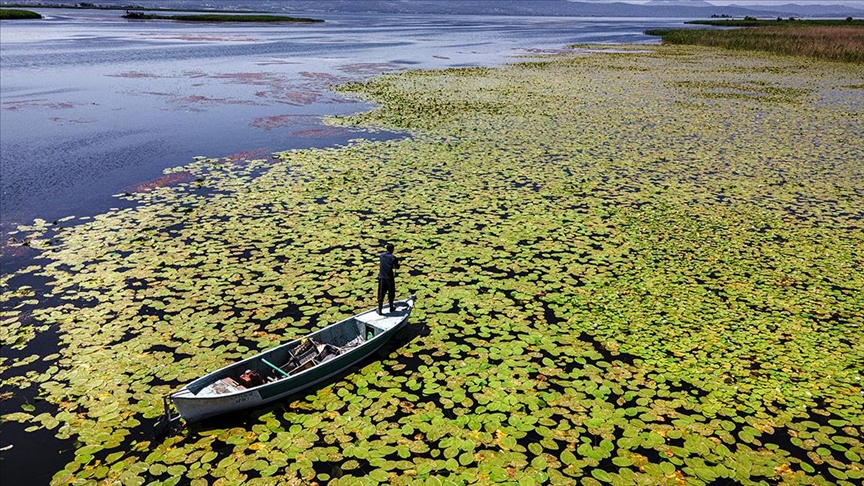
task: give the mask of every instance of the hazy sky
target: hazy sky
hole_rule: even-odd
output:
[[[735,4],[743,6],[754,5],[772,5],[795,4],[812,4],[835,5],[843,4],[844,5],[856,6],[864,8],[864,0],[705,0],[715,5],[722,5]]]
[[[845,5],[864,9],[864,0],[704,0],[715,5],[725,5],[734,4],[742,6],[758,6],[773,5],[796,4],[802,5],[807,4],[840,5]],[[646,3],[650,0],[577,0],[582,1],[602,3],[620,2],[633,3]]]

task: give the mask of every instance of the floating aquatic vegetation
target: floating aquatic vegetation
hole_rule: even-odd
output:
[[[358,63],[346,64],[338,67],[339,70],[346,73],[358,75],[371,75],[383,72],[396,71],[400,71],[406,69],[402,65],[390,62],[383,62],[379,63]]]
[[[206,86],[208,82],[214,81],[226,84],[259,87],[248,99],[226,98],[201,95],[183,95],[179,93],[152,91],[129,91],[129,94],[142,94],[163,97],[172,103],[187,105],[186,109],[195,109],[189,107],[196,105],[232,105],[263,106],[268,103],[274,103],[303,106],[318,102],[327,103],[337,103],[341,100],[328,90],[329,86],[342,82],[348,82],[347,78],[324,73],[300,72],[301,82],[287,78],[282,73],[262,72],[208,73],[200,71],[184,71],[180,73],[159,75],[135,71],[111,74],[108,76],[135,79],[170,79],[175,78],[200,79],[202,83],[192,85],[198,87]]]
[[[312,124],[318,117],[310,117],[306,115],[287,115],[277,115],[257,118],[251,121],[250,125],[265,131],[269,131],[278,128],[282,128],[302,123]]]
[[[112,77],[135,79],[160,78],[163,76],[161,76],[154,73],[139,71],[124,71],[124,72],[113,74],[108,74],[105,76]]]
[[[8,101],[2,103],[2,109],[10,111],[16,111],[33,108],[38,109],[60,110],[63,109],[72,109],[80,105],[80,103],[72,102],[55,102],[44,100],[35,99],[35,100]]]
[[[260,160],[269,156],[269,152],[263,149],[257,149],[255,150],[246,151],[233,154],[229,155],[223,158],[223,160],[233,163],[243,163],[258,160]]]
[[[229,99],[223,98],[215,98],[202,95],[191,95],[183,97],[170,99],[171,103],[184,104],[196,104],[219,105],[233,105],[256,106],[264,106],[264,104],[250,100]]]
[[[329,128],[300,130],[292,131],[290,135],[293,137],[314,138],[324,138],[336,136],[345,132],[333,127],[327,127]]]
[[[145,192],[157,188],[192,181],[196,179],[195,175],[189,172],[180,171],[180,172],[175,171],[153,180],[135,186],[132,190],[134,192]]]
[[[331,119],[332,124],[410,131],[410,138],[300,151],[242,164],[203,157],[175,171],[195,174],[200,180],[126,196],[136,204],[72,224],[36,222],[15,237],[43,243],[44,264],[3,277],[4,322],[14,324],[6,339],[28,357],[27,341],[50,325],[57,328],[59,348],[36,372],[27,360],[2,362],[3,392],[36,391],[58,411],[39,414],[27,407],[3,417],[77,440],[75,457],[53,481],[268,484],[274,481],[348,484],[361,476],[371,483],[443,482],[589,484],[760,482],[856,484],[862,479],[864,256],[864,143],[858,91],[836,88],[861,82],[861,68],[691,48],[639,46],[641,53],[610,51],[507,66],[399,73],[342,88],[381,105],[369,113]],[[193,428],[175,437],[143,441],[141,432],[161,413],[161,394],[206,372],[372,306],[376,254],[384,241],[394,242],[404,262],[398,286],[419,296],[411,327],[380,355],[306,395]],[[43,296],[16,283],[34,273],[51,280]]]

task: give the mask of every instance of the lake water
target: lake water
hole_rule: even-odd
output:
[[[308,15],[324,19],[325,23],[288,25],[236,24],[202,25],[161,21],[125,21],[121,11],[34,9],[47,18],[40,21],[4,21],[0,33],[0,211],[0,225],[3,232],[39,217],[48,221],[66,216],[99,213],[116,203],[110,195],[156,183],[164,168],[181,165],[200,155],[209,157],[262,158],[277,150],[339,144],[361,134],[320,125],[321,116],[369,109],[368,105],[349,101],[328,91],[330,85],[399,70],[500,64],[521,55],[559,49],[571,43],[657,43],[657,38],[642,34],[645,29],[682,24],[678,19],[616,19],[476,16],[460,17],[390,15]],[[388,136],[363,134],[367,138]]]

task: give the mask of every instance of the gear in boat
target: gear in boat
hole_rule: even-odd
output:
[[[237,392],[274,382],[297,374],[316,365],[324,363],[356,347],[364,342],[373,338],[376,330],[372,326],[367,326],[366,335],[359,334],[352,340],[341,346],[325,343],[320,343],[311,338],[305,338],[294,348],[287,351],[287,360],[278,365],[263,357],[258,360],[263,366],[259,366],[259,370],[247,369],[236,376],[224,377],[201,389],[196,395],[201,397],[219,395]]]

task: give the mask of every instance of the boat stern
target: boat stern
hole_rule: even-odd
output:
[[[258,390],[253,389],[222,395],[199,396],[191,392],[188,388],[184,388],[171,395],[170,398],[179,414],[188,424],[228,412],[241,410],[264,402]]]

